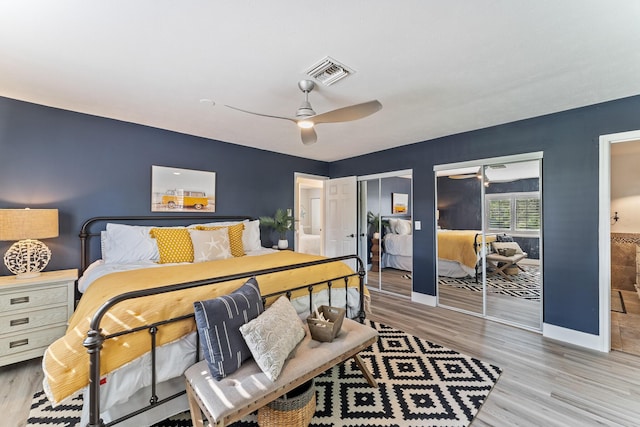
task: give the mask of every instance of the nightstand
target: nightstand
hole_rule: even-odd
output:
[[[44,272],[37,277],[28,279],[18,279],[14,276],[0,276],[0,366],[42,356],[49,345],[54,341],[64,335],[67,327],[67,322],[74,309],[75,282],[77,278],[77,269]]]

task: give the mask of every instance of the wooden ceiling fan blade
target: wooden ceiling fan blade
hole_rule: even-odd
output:
[[[304,145],[309,145],[314,144],[317,140],[317,135],[313,127],[309,128],[301,128],[301,138]]]
[[[378,111],[382,108],[382,104],[376,100],[371,101],[346,107],[341,108],[316,115],[307,119],[316,124],[325,123],[343,122],[357,120],[368,116]]]
[[[270,118],[274,118],[279,119],[291,121],[295,123],[296,121],[295,119],[287,117],[278,116],[259,113],[241,109],[233,106],[225,105],[227,107],[241,112]]]

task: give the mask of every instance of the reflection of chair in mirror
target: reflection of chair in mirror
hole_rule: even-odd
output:
[[[510,270],[516,268],[524,272],[524,269],[517,263],[528,257],[527,253],[522,251],[517,242],[510,241],[512,242],[493,242],[491,245],[493,252],[486,254],[486,261],[488,266],[492,267],[492,271],[488,271],[488,275],[498,274],[511,282],[511,279],[507,273]]]

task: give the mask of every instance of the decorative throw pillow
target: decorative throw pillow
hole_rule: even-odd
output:
[[[189,232],[187,228],[151,228],[150,235],[156,239],[159,252],[159,263],[170,263],[193,262],[194,258],[194,253],[193,246]]]
[[[194,253],[194,262],[201,262],[222,259],[231,258],[232,256],[229,241],[229,235],[228,231],[224,229],[214,230],[194,230],[190,229],[189,232],[192,241]]]
[[[238,369],[243,361],[251,357],[251,353],[239,330],[240,326],[255,318],[263,312],[264,308],[257,281],[252,278],[237,290],[230,294],[206,301],[199,301],[194,303],[194,310],[197,327],[205,358],[213,377],[220,380]]]
[[[245,255],[243,244],[243,237],[244,223],[237,223],[239,224],[228,226],[213,226],[209,227],[201,226],[195,227],[199,230],[215,230],[223,228],[228,229],[231,252],[234,257],[239,257]]]
[[[499,242],[514,242],[514,241],[513,237],[506,234],[500,234],[496,235],[496,241]]]
[[[288,356],[305,336],[305,329],[295,309],[286,296],[281,296],[259,316],[239,328],[255,361],[262,371],[273,381],[277,379]]]

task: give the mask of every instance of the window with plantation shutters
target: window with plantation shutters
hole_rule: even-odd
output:
[[[497,199],[495,200],[490,200],[488,204],[488,214],[489,230],[511,230],[511,201],[508,199]]]
[[[541,206],[539,192],[533,193],[519,193],[487,194],[485,210],[486,228],[488,232],[495,232],[517,234],[539,234],[541,218]]]
[[[538,231],[540,228],[540,201],[539,197],[529,197],[525,198],[515,198],[515,230],[519,231],[523,230],[530,231]]]

